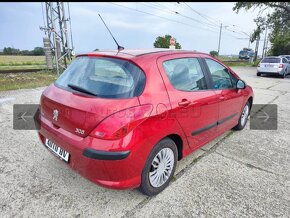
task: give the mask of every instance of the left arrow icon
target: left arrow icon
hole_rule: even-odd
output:
[[[25,112],[19,117],[26,122],[26,120],[27,118],[33,118],[33,116],[32,115],[26,115],[26,112]],[[26,119],[25,119],[26,118]]]

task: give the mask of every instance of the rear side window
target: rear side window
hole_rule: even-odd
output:
[[[280,63],[280,58],[265,58],[260,62],[263,63]]]
[[[208,67],[213,81],[214,89],[226,89],[235,88],[235,85],[232,77],[234,76],[228,71],[229,70],[219,63],[211,59],[206,58],[205,60]]]
[[[145,83],[145,76],[142,70],[135,65],[127,61],[114,58],[96,57],[91,57],[83,56],[77,58],[63,73],[56,81],[55,84],[66,89],[72,89],[89,94],[105,98],[129,98],[140,95],[143,90]]]
[[[284,63],[289,63],[287,59],[285,58],[283,58],[282,61]]]
[[[163,62],[163,68],[164,68],[168,78],[175,89],[183,91],[188,91],[203,90],[207,89],[207,86],[205,77],[198,60],[197,58],[181,58],[177,59],[174,59],[166,61]]]

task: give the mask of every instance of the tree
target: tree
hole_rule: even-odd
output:
[[[35,47],[33,51],[32,49],[32,55],[41,56],[39,55],[44,55],[44,49],[41,47]]]
[[[156,39],[153,45],[154,45],[155,48],[169,48],[170,44],[170,40],[172,37],[172,36],[168,34],[163,37],[160,36],[156,38]],[[175,47],[177,48],[175,49],[181,49],[181,45],[176,41]]]
[[[248,10],[253,9],[259,9],[259,13],[258,17],[254,20],[256,23],[257,27],[254,31],[251,38],[251,42],[252,42],[259,38],[261,33],[265,30],[266,26],[268,26],[268,29],[271,30],[269,37],[271,44],[271,49],[270,53],[273,55],[287,54],[286,53],[290,54],[289,36],[290,34],[290,2],[237,2],[234,7],[233,10],[237,12],[242,9]],[[267,9],[272,9],[273,13],[269,13],[265,16],[260,15]]]
[[[13,48],[9,47],[4,47],[3,51],[3,55],[17,55],[21,52],[19,51],[21,50]]]
[[[211,52],[210,50],[210,55],[217,57],[218,56],[218,52],[214,50],[212,50]]]

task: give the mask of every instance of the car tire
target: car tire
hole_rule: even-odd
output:
[[[261,73],[257,72],[257,76],[261,76]]]
[[[141,184],[139,188],[139,191],[146,195],[151,196],[155,195],[159,193],[165,189],[168,185],[173,176],[175,171],[178,158],[178,154],[177,147],[174,141],[169,138],[164,138],[154,146],[148,157],[142,172],[141,179]]]
[[[248,119],[249,113],[250,115],[250,110],[251,106],[249,102],[249,100],[245,105],[240,116],[238,123],[233,129],[236,130],[242,130],[246,125]]]
[[[284,72],[281,76],[280,74],[280,78],[284,78],[283,79],[286,77],[286,72]]]

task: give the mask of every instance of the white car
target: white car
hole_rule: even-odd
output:
[[[257,76],[261,76],[261,74],[270,74],[279,76],[283,78],[284,78],[288,75],[286,74],[290,74],[290,64],[287,58],[283,57],[271,56],[267,56],[269,57],[264,57],[258,65],[257,70]]]

